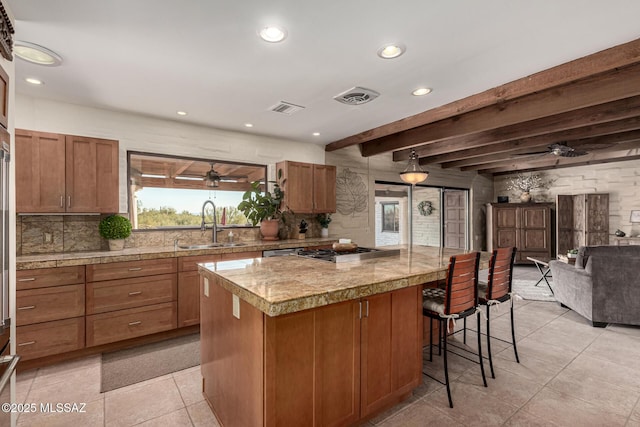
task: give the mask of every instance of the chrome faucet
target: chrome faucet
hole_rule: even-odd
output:
[[[212,200],[206,200],[202,206],[201,221],[201,230],[205,232],[207,223],[205,221],[205,208],[207,204],[211,204],[213,208],[213,212],[212,235],[212,242],[217,244],[217,226],[216,213],[216,209],[215,205]]]

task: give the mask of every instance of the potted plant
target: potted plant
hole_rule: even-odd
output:
[[[262,192],[260,181],[255,181],[251,184],[251,188],[244,193],[238,208],[253,225],[260,223],[260,231],[264,240],[278,240],[279,223],[282,213],[280,207],[284,194],[277,181],[274,185],[273,193],[268,191]]]
[[[122,250],[124,247],[124,239],[130,236],[132,229],[132,224],[126,217],[114,214],[106,217],[99,222],[99,233],[101,236],[109,241],[109,250]]]
[[[521,201],[526,203],[531,201],[531,196],[530,191],[533,190],[546,187],[546,184],[539,175],[525,175],[519,174],[515,177],[509,178],[507,188],[507,190],[517,190],[521,191],[520,197]]]
[[[328,227],[330,223],[332,220],[331,215],[326,213],[320,213],[322,214],[317,214],[316,219],[319,223],[321,226],[321,236],[324,237],[328,237],[329,233],[328,232]]]
[[[570,249],[569,251],[568,249],[567,256],[569,258],[576,258],[578,253],[578,249]]]

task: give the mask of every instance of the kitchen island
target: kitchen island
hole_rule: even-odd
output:
[[[335,264],[323,261],[298,257],[257,258],[199,265],[201,296],[201,366],[204,396],[223,426],[352,425],[370,417],[408,397],[421,381],[423,328],[421,291],[423,285],[445,278],[449,257],[461,251],[424,247],[402,248],[399,256]],[[488,256],[483,254],[483,264],[487,264]]]

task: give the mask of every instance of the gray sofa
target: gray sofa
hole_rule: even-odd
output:
[[[603,327],[610,323],[633,325],[640,325],[640,246],[588,246],[579,248],[575,266],[559,261],[551,261],[550,266],[553,279],[553,290],[557,301],[585,317],[596,327]]]

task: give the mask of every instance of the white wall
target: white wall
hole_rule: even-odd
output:
[[[365,212],[346,215],[339,212],[332,216],[333,220],[330,227],[330,234],[339,237],[350,238],[361,246],[375,246],[375,180],[402,183],[398,175],[406,166],[406,162],[393,162],[391,153],[374,156],[366,158],[361,156],[357,146],[350,147],[326,153],[326,163],[337,166],[338,178],[345,169],[357,173],[367,185],[368,196],[368,208]],[[437,166],[430,166],[426,168],[430,173],[426,184],[437,186],[441,186],[470,189],[472,210],[471,237],[471,249],[484,249],[485,245],[485,222],[484,205],[492,200],[494,190],[492,177],[479,175],[475,172],[462,172],[452,169],[443,169]]]
[[[140,151],[154,153],[263,164],[273,164],[282,160],[292,160],[304,162],[325,164],[324,146],[247,133],[231,131],[190,124],[130,113],[113,111],[59,102],[18,94],[15,106],[15,127],[38,131],[76,135],[118,140],[120,155],[120,212],[127,212],[126,161],[126,151]]]
[[[640,236],[640,223],[631,224],[629,220],[631,210],[640,210],[640,160],[629,161],[556,169],[538,173],[545,181],[550,182],[549,188],[545,190],[535,190],[531,192],[533,200],[539,202],[547,201],[554,202],[557,194],[609,193],[609,209],[610,213],[609,230],[611,235],[619,228],[629,236]],[[506,190],[508,178],[516,175],[495,176],[494,202],[498,195],[507,195],[511,201],[519,202],[519,192]]]

